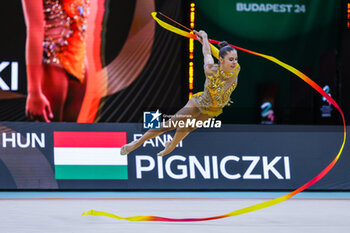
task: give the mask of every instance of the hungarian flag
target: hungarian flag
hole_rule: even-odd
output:
[[[120,149],[126,142],[126,132],[86,132],[58,131],[54,131],[54,153],[55,175],[55,179],[128,179],[128,175],[127,156],[120,155]]]

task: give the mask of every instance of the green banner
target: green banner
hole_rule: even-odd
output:
[[[328,0],[318,1],[320,0],[291,0],[287,1],[275,0],[265,0],[261,1],[241,0],[236,1],[230,0],[222,0],[218,1],[206,0],[202,0],[197,3],[198,12],[200,16],[204,16],[209,20],[216,24],[219,28],[228,32],[234,36],[239,36],[247,39],[258,40],[278,40],[290,38],[294,36],[303,35],[310,33],[314,30],[330,26],[340,13],[339,10],[340,1]]]

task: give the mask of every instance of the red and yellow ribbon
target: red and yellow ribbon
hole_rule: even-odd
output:
[[[84,215],[105,216],[118,219],[122,219],[130,221],[154,221],[177,222],[184,222],[203,221],[219,219],[239,215],[269,207],[287,200],[295,195],[308,188],[320,180],[331,170],[338,160],[343,150],[346,139],[346,125],[343,112],[339,106],[332,97],[328,94],[317,84],[303,73],[291,66],[273,57],[231,45],[232,46],[237,49],[269,60],[281,66],[294,74],[306,82],[328,100],[339,112],[342,118],[344,130],[344,138],[340,149],[333,161],[314,178],[299,188],[283,196],[267,201],[244,208],[233,211],[223,215],[204,218],[169,218],[154,216],[137,216],[125,217],[119,216],[109,213],[93,210],[87,212],[82,214]],[[153,12],[152,15],[159,25],[168,30],[180,35],[190,38],[197,39],[195,35],[175,27],[162,21],[156,17],[157,13]],[[210,44],[213,55],[218,59],[218,50],[214,45]],[[209,40],[210,43],[218,43],[216,40]]]

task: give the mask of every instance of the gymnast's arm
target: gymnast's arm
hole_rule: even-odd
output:
[[[201,31],[198,32],[194,30],[194,34],[196,35],[198,39],[202,44],[202,50],[204,58],[204,67],[205,73],[212,73],[212,70],[214,66],[214,60],[212,56],[207,34],[206,32],[201,30]]]
[[[42,1],[38,1],[22,0],[23,5],[23,9],[27,28],[26,53],[26,59],[28,82],[28,93],[36,92],[41,91],[41,81],[43,74],[42,66],[43,46],[42,46],[44,39],[44,20],[43,5]]]
[[[27,30],[26,51],[27,82],[27,89],[28,93],[26,107],[26,114],[30,120],[37,120],[33,119],[38,117],[43,121],[49,122],[49,116],[51,114],[50,104],[43,92],[42,87],[42,83],[44,76],[44,71],[42,62],[43,52],[44,30],[45,21],[44,18],[43,1],[22,0],[23,11],[24,13]]]

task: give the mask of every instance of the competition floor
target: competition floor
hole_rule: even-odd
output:
[[[72,233],[118,233],[135,232],[139,233],[158,232],[202,232],[228,232],[251,233],[263,232],[276,233],[296,232],[317,233],[323,232],[350,233],[350,192],[306,192],[298,194],[294,198],[280,204],[254,212],[224,219],[204,222],[180,223],[152,222],[131,222],[104,217],[88,216],[81,216],[82,212],[92,209],[108,212],[123,216],[146,215],[153,215],[178,218],[191,217],[203,217],[219,215],[286,194],[282,192],[0,192],[0,232],[5,233]]]

